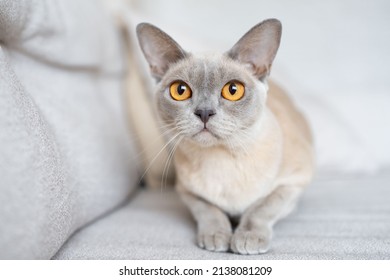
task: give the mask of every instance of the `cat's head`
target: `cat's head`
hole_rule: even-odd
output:
[[[281,35],[281,23],[275,19],[269,19],[255,26],[244,35],[228,52],[221,54],[195,55],[184,51],[170,36],[151,24],[144,23],[137,25],[137,34],[141,48],[149,64],[152,74],[158,80],[157,90],[155,97],[160,118],[166,124],[165,129],[170,129],[176,134],[204,146],[221,145],[233,146],[240,138],[240,143],[251,137],[251,133],[260,122],[265,105],[267,90],[266,78],[269,74],[273,60],[279,46]]]

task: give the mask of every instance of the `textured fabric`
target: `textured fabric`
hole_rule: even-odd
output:
[[[174,191],[159,191],[143,190],[123,208],[100,220],[76,233],[53,258],[58,259],[390,259],[390,190],[389,186],[390,175],[377,178],[360,178],[348,180],[314,182],[303,196],[295,212],[277,224],[271,249],[267,254],[252,256],[245,256],[228,253],[215,253],[202,250],[195,245],[195,225],[189,213]]]
[[[137,178],[133,144],[130,137],[123,108],[123,85],[125,68],[119,32],[99,1],[56,0],[16,1],[0,0],[0,259],[50,259],[74,231],[124,201],[137,182]]]

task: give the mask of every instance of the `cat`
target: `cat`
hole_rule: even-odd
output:
[[[314,156],[311,132],[306,120],[282,90],[268,80],[272,64],[280,44],[282,26],[278,19],[268,19],[254,26],[227,53],[209,54],[194,54],[184,51],[168,34],[148,23],[142,23],[137,26],[137,36],[142,51],[157,82],[154,98],[159,117],[172,134],[169,143],[174,143],[174,162],[176,173],[176,189],[197,223],[197,242],[200,247],[208,250],[221,252],[230,251],[240,254],[260,254],[269,251],[275,222],[290,213],[306,186],[310,183],[314,170]]]

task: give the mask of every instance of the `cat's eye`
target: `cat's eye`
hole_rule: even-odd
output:
[[[230,101],[237,101],[241,99],[244,95],[245,91],[245,87],[244,86],[241,82],[235,81],[230,81],[222,88],[222,92],[221,93],[223,98],[224,98]]]
[[[191,98],[192,94],[191,88],[184,82],[182,81],[176,81],[171,84],[169,89],[171,97],[175,100],[180,101],[186,100],[190,98]]]

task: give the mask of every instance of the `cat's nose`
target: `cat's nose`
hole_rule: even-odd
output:
[[[204,124],[206,124],[211,116],[215,115],[216,114],[214,110],[210,109],[198,109],[193,113],[196,115],[201,119]]]

